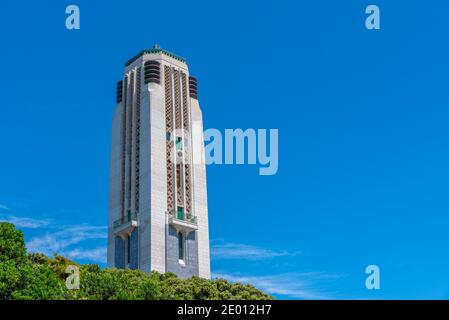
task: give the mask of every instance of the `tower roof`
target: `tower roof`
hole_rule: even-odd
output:
[[[129,60],[125,63],[125,66],[128,66],[145,54],[155,54],[159,53],[164,54],[170,57],[180,61],[184,63],[186,63],[186,59],[180,56],[163,49],[157,44],[151,48],[142,50],[141,52]]]

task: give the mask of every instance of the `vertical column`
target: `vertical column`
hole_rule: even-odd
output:
[[[112,140],[110,154],[109,202],[108,211],[108,255],[107,259],[108,267],[115,267],[115,253],[114,222],[122,216],[122,204],[121,191],[122,173],[121,169],[122,163],[122,136],[123,100],[123,85],[124,81],[120,80],[117,84],[116,106],[112,124]]]
[[[134,162],[133,179],[134,183],[132,212],[139,213],[140,203],[140,127],[141,89],[141,68],[139,67],[136,71],[135,82],[134,86],[135,90],[134,123]],[[129,248],[129,269],[137,269],[139,261],[139,225],[132,233],[128,240],[130,241]]]
[[[191,152],[191,141],[190,114],[190,109],[188,105],[188,97],[186,75],[183,71],[181,74],[182,86],[182,98],[183,120],[183,131],[184,135],[188,135],[184,139],[184,156],[185,160],[184,164],[185,194],[185,206],[186,214],[189,218],[193,213],[192,209],[191,192],[191,168],[192,160],[190,150]]]
[[[151,166],[150,174],[151,180],[151,198],[150,217],[151,239],[151,270],[162,272],[166,272],[166,218],[167,202],[166,198],[167,192],[167,180],[166,137],[166,129],[165,96],[165,92],[158,82],[154,82],[149,81],[150,109],[150,132],[151,154],[150,160]],[[153,72],[156,77],[160,77],[160,72],[157,66]],[[155,79],[153,77],[148,80]]]
[[[208,216],[207,190],[206,179],[206,173],[204,147],[203,127],[202,114],[197,98],[197,86],[195,78],[190,77],[189,81],[190,101],[191,122],[192,132],[192,154],[195,154],[196,161],[200,160],[200,163],[194,163],[192,167],[193,171],[193,204],[198,225],[198,229],[197,233],[198,239],[198,251],[199,273],[199,277],[210,279],[210,252],[209,239]]]
[[[141,105],[140,107],[141,99],[141,68],[139,67],[136,74],[136,92],[135,115],[135,189],[134,193],[135,197],[134,202],[134,210],[137,214],[139,212],[140,200],[140,124],[140,115],[141,109],[140,111]]]
[[[182,140],[182,135],[178,137],[182,132],[182,112],[181,99],[179,70],[173,70],[173,74],[175,111],[175,125],[177,136],[175,137],[176,149],[178,152],[178,139],[181,138]],[[184,211],[179,218],[184,218],[185,211],[184,204],[184,190],[183,167],[182,169],[183,163],[182,158],[179,159],[177,152],[175,153],[176,161],[176,205],[179,209],[180,206]],[[183,142],[181,139],[181,147]]]
[[[128,212],[128,210],[132,210],[132,194],[133,184],[132,180],[133,164],[133,152],[132,154],[133,146],[133,115],[134,93],[134,71],[130,71],[129,91],[128,95],[129,99],[127,114],[127,134],[126,143],[127,144],[126,151],[126,188],[125,193],[126,197],[125,206],[125,216]]]
[[[124,216],[126,209],[125,191],[126,185],[126,132],[128,101],[128,86],[129,80],[128,82],[129,77],[125,75],[123,91],[124,89],[124,99],[122,119],[121,130],[121,182],[120,193],[121,211],[119,215]]]
[[[165,95],[165,107],[166,129],[167,138],[166,141],[166,148],[167,170],[167,210],[170,214],[176,210],[175,205],[175,175],[174,158],[172,154],[174,149],[174,137],[172,136],[174,133],[173,105],[172,95],[171,76],[171,68],[168,66],[164,66],[164,73]]]

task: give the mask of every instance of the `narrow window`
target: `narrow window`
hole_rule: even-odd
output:
[[[182,220],[184,220],[184,208],[182,207],[177,207],[177,219]]]
[[[185,263],[185,240],[183,235],[180,231],[178,234],[178,247],[179,259],[180,263]]]
[[[176,140],[176,149],[178,150],[182,150],[182,139],[181,137],[177,137]]]
[[[129,265],[131,261],[131,239],[129,235],[128,235],[126,240],[127,244],[127,264]]]

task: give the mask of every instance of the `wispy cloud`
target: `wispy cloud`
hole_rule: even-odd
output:
[[[251,245],[236,243],[229,243],[221,241],[212,245],[211,250],[211,254],[212,258],[217,259],[234,259],[257,260],[261,260],[287,256],[295,256],[301,253],[297,251],[293,252],[285,250],[280,250],[268,248],[264,248]]]
[[[287,273],[275,275],[254,276],[229,274],[225,273],[214,273],[213,278],[223,278],[233,282],[238,282],[247,284],[251,284],[260,289],[268,293],[275,295],[281,295],[298,299],[332,299],[333,297],[328,293],[314,289],[317,287],[321,287],[320,283],[324,280],[328,281],[337,279],[342,277],[339,275],[335,275],[318,272],[308,272],[304,273]]]
[[[5,205],[0,204],[0,210],[9,210],[9,208]]]
[[[39,228],[47,226],[51,224],[51,220],[47,219],[35,219],[26,217],[8,216],[6,217],[0,217],[0,221],[9,222],[13,224],[17,227],[24,228],[28,228],[32,229]]]
[[[38,229],[32,232],[37,235],[31,238],[26,244],[28,252],[39,252],[49,256],[56,254],[62,255],[72,259],[80,259],[95,262],[104,263],[106,260],[106,247],[92,247],[96,243],[88,240],[102,240],[107,238],[107,226],[94,226],[86,224],[61,226],[54,224],[52,219],[38,219],[34,218],[0,214],[0,221],[10,222],[19,228],[30,229]],[[7,207],[0,205],[0,209]]]
[[[53,232],[32,238],[28,243],[27,247],[30,252],[41,252],[47,255],[60,254],[64,254],[66,251],[74,256],[76,255],[81,256],[81,251],[88,251],[83,249],[78,248],[70,249],[71,246],[80,244],[83,241],[95,239],[107,239],[107,228],[103,226],[77,225],[69,226],[63,227]],[[95,256],[90,253],[91,258]],[[87,253],[86,257],[90,255]],[[79,251],[73,251],[77,249]]]
[[[106,263],[107,251],[106,247],[96,247],[98,248],[90,249],[82,249],[78,248],[64,252],[64,254],[63,255],[71,259],[81,259],[89,261],[104,263]]]

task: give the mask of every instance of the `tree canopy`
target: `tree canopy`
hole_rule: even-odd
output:
[[[101,269],[98,265],[90,264],[81,265],[64,257],[57,255],[51,258],[39,253],[31,253],[27,255],[23,233],[15,228],[13,224],[0,222],[0,300],[11,299],[36,300],[66,299],[77,300],[152,300],[177,299],[188,300],[242,300],[251,299],[258,300],[273,299],[273,297],[259,290],[252,286],[239,283],[231,283],[224,279],[209,280],[196,277],[181,279],[170,273],[162,274],[154,271],[148,274],[138,270],[106,269]],[[66,285],[67,274],[66,270],[69,265],[78,266],[80,273],[80,284],[79,289],[69,290]]]

